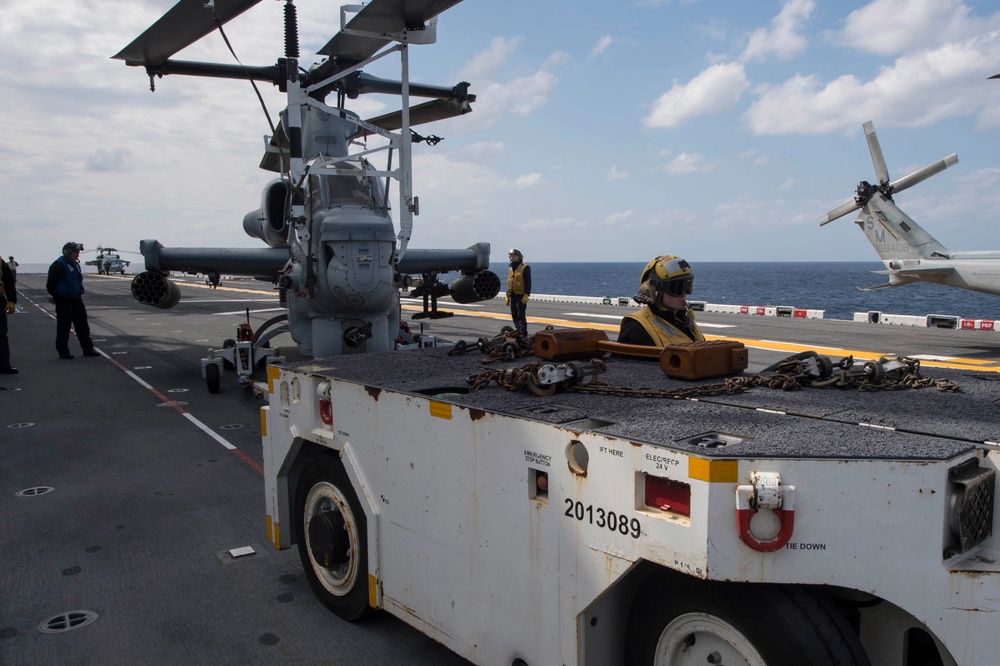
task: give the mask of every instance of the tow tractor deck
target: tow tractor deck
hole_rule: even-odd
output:
[[[993,374],[923,368],[921,376],[957,381],[958,392],[945,392],[932,387],[863,392],[852,388],[804,388],[795,391],[756,387],[737,393],[678,399],[599,393],[560,391],[550,396],[536,396],[526,390],[511,391],[493,382],[470,394],[468,378],[489,369],[519,368],[530,362],[558,363],[530,357],[484,363],[485,355],[473,352],[449,357],[448,348],[431,348],[401,353],[373,354],[289,363],[287,368],[385,390],[426,396],[462,407],[549,423],[570,429],[661,446],[706,457],[745,458],[806,458],[948,460],[979,446],[1000,447],[1000,427],[994,418],[1000,399],[1000,383]],[[689,389],[720,384],[723,378],[688,381],[666,378],[656,363],[613,356],[605,359],[607,371],[595,379],[610,388]]]

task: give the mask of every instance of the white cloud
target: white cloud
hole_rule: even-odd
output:
[[[710,66],[687,84],[681,84],[675,81],[671,89],[656,100],[651,111],[643,121],[646,127],[663,127],[672,128],[700,115],[732,109],[750,85],[742,65],[738,63],[725,63]]]
[[[534,187],[540,184],[542,180],[542,175],[539,173],[531,173],[529,174],[524,174],[516,178],[514,182],[515,187],[522,189]]]
[[[802,52],[808,45],[807,39],[801,34],[802,26],[810,16],[815,7],[814,0],[787,0],[778,15],[772,19],[770,29],[758,29],[751,34],[741,59],[745,61],[763,60],[772,55],[782,59],[788,59]]]
[[[493,162],[503,158],[505,154],[505,150],[503,142],[478,142],[465,146],[458,151],[456,157],[460,159],[467,159],[476,163]]]
[[[970,17],[970,7],[961,0],[874,0],[868,4],[850,13],[846,19],[843,30],[832,33],[829,38],[833,42],[868,52],[888,55],[899,54],[936,47],[949,41],[963,40],[982,31],[984,26]]]
[[[924,126],[951,117],[981,113],[986,123],[1000,98],[1000,88],[990,86],[985,79],[1000,60],[1000,33],[992,33],[961,43],[946,44],[935,49],[901,57],[867,82],[845,74],[824,85],[817,75],[796,76],[776,86],[762,86],[757,89],[757,97],[742,119],[755,134],[800,134],[813,135],[853,131],[867,120],[906,126]]]
[[[86,158],[85,168],[90,171],[106,172],[109,171],[123,171],[126,167],[126,159],[131,153],[125,149],[114,149],[110,150],[99,148]]]
[[[517,230],[535,233],[550,230],[562,231],[573,230],[579,230],[587,228],[587,223],[576,219],[572,217],[566,217],[562,218],[545,218],[532,220],[516,226]]]
[[[629,178],[629,173],[625,171],[618,170],[617,166],[613,165],[610,171],[606,174],[605,178],[609,180],[624,180]]]
[[[592,49],[589,57],[594,58],[604,53],[609,46],[614,42],[613,38],[609,35],[603,35],[598,41]]]
[[[681,153],[667,164],[664,168],[665,172],[676,175],[710,171],[712,167],[706,164],[703,156],[689,153]]]
[[[618,212],[610,215],[605,218],[602,223],[603,225],[612,227],[617,229],[620,228],[626,229],[631,227],[633,225],[626,224],[626,221],[630,219],[633,215],[633,210],[628,210],[626,211]]]
[[[500,69],[517,49],[522,40],[516,37],[512,38],[494,37],[487,49],[476,54],[459,73],[459,78],[468,81],[482,81],[495,80]]]
[[[468,116],[466,126],[470,128],[488,126],[508,115],[527,116],[548,102],[559,78],[545,67],[553,67],[565,61],[567,57],[564,52],[556,52],[546,60],[546,64],[533,73],[501,81],[505,63],[516,51],[521,42],[520,38],[507,39],[499,37],[492,39],[489,48],[473,57],[469,64],[460,73],[461,79],[477,82],[475,88],[477,99],[473,114]]]

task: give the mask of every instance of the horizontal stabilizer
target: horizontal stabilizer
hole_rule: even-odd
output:
[[[883,284],[869,287],[855,287],[860,291],[866,292],[884,289],[893,287],[897,285],[890,283]]]
[[[177,4],[132,42],[111,58],[125,61],[127,65],[138,66],[158,66],[170,57],[218,28],[220,23],[225,24],[262,0],[214,0],[214,9],[206,7],[204,0],[180,0]]]
[[[955,267],[916,267],[896,270],[887,270],[871,271],[874,273],[895,276],[905,278],[942,277],[954,273]]]

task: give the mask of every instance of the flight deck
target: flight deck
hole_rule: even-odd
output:
[[[388,616],[356,626],[336,619],[313,597],[294,551],[275,551],[265,537],[260,408],[265,404],[224,372],[219,394],[209,394],[198,363],[209,347],[221,347],[248,315],[255,326],[278,314],[278,298],[267,282],[225,282],[216,289],[195,278],[179,283],[183,298],[174,310],[149,309],[130,298],[128,278],[87,275],[85,299],[99,358],[83,358],[73,337],[74,360],[59,360],[54,348],[55,320],[42,275],[20,274],[17,289],[25,312],[9,316],[12,362],[21,373],[0,378],[0,506],[7,528],[0,539],[8,566],[0,591],[0,663],[61,663],[318,663],[465,664],[463,658]],[[791,430],[819,433],[786,451],[789,456],[947,457],[1000,436],[989,417],[1000,396],[1000,333],[874,325],[853,322],[703,313],[699,318],[708,336],[744,341],[749,350],[749,375],[806,348],[834,356],[900,354],[922,357],[921,374],[955,380],[960,393],[941,392],[932,387],[877,395],[828,388],[787,392],[760,388],[737,394],[690,400],[635,399],[562,393],[542,398],[493,386],[471,394],[455,393],[449,401],[519,414],[542,403],[556,408],[535,411],[535,419],[561,419],[624,438],[698,448],[704,457],[714,454],[688,438],[709,431],[735,434],[726,456],[752,456],[759,445]],[[414,371],[387,373],[373,360],[342,359],[361,383],[404,392],[467,386],[467,376],[483,369],[520,366],[529,359],[484,363],[481,353],[449,358],[445,349],[429,349],[395,362]],[[415,333],[455,341],[496,335],[510,321],[502,300],[458,307],[444,298],[438,305],[455,316],[414,320],[421,301],[403,298],[404,317]],[[612,338],[626,307],[533,301],[528,311],[531,334],[547,326],[601,328]],[[653,363],[610,363],[601,380],[608,385],[672,386]],[[669,410],[689,421],[671,433],[653,433],[653,415]],[[289,364],[302,362],[290,340],[273,340]]]

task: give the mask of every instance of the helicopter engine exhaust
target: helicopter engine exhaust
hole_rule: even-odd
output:
[[[500,290],[500,278],[490,270],[483,270],[469,275],[464,275],[452,283],[450,296],[455,302],[463,304],[473,303],[491,299],[497,296]]]
[[[277,178],[268,183],[262,193],[260,208],[246,214],[243,221],[244,230],[249,236],[262,240],[273,248],[288,246],[288,222],[285,212],[287,207],[288,193],[288,184],[284,181]]]
[[[161,309],[171,309],[179,303],[181,296],[180,289],[163,275],[152,271],[144,271],[136,276],[131,282],[131,293],[138,302]]]

